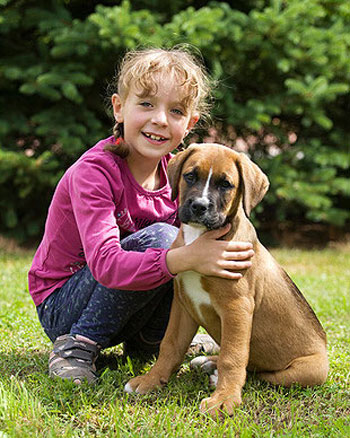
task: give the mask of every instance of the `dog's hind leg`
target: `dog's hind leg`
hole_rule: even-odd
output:
[[[294,384],[298,384],[304,387],[309,386],[320,385],[324,383],[327,377],[329,368],[327,356],[325,353],[321,352],[307,356],[295,358],[286,369],[272,372],[263,372],[256,374],[259,378],[275,385],[282,385],[288,387]]]

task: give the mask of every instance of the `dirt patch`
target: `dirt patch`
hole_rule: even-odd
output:
[[[5,253],[23,255],[33,254],[36,248],[32,247],[24,247],[18,244],[15,239],[10,239],[0,235],[0,251]]]

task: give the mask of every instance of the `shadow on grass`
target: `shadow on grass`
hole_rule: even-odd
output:
[[[0,366],[0,376],[4,378],[17,378],[23,380],[30,376],[35,376],[40,377],[48,376],[48,367],[49,351],[25,350],[19,350],[8,353],[6,352],[0,352],[1,357]],[[96,363],[97,373],[100,377],[100,384],[107,383],[111,376],[115,378],[118,374],[125,383],[131,378],[149,371],[156,361],[155,357],[149,360],[133,359],[129,357],[125,357],[119,352],[115,348],[104,350],[100,355]],[[198,369],[190,369],[189,363],[195,356],[188,356],[177,374],[170,378],[169,385],[182,387],[184,389],[196,392],[210,392],[214,389],[209,386],[209,375]],[[253,390],[275,389],[280,394],[288,395],[294,389],[279,387],[275,387],[265,382],[258,380],[253,373],[248,373],[247,381],[245,386]],[[295,386],[299,392],[303,390],[297,386]],[[61,381],[57,379],[58,384]]]
[[[49,412],[54,412],[60,416],[70,416],[85,409],[90,408],[100,410],[106,408],[111,404],[120,404],[122,410],[126,407],[147,406],[152,409],[155,404],[165,406],[169,403],[189,407],[193,405],[198,405],[200,399],[210,393],[207,376],[197,372],[182,370],[181,375],[171,379],[167,388],[144,396],[135,397],[124,392],[124,387],[130,378],[148,371],[154,363],[154,359],[145,363],[139,360],[126,360],[114,351],[103,352],[100,356],[97,365],[97,371],[100,377],[98,383],[94,385],[83,384],[75,385],[70,381],[65,381],[48,377],[48,365],[49,351],[28,351],[18,350],[12,352],[0,353],[1,357],[0,366],[0,382],[6,393],[20,404],[26,394],[39,403]]]
[[[147,362],[136,360],[125,359],[113,349],[105,351],[101,354],[97,364],[97,369],[100,376],[99,382],[95,385],[84,384],[77,386],[69,381],[63,381],[49,377],[47,368],[49,351],[16,351],[9,353],[1,353],[0,370],[0,375],[5,387],[19,395],[23,389],[28,391],[42,403],[47,409],[69,414],[80,411],[88,406],[100,409],[108,403],[120,403],[135,406],[141,403],[145,406],[164,406],[168,403],[190,408],[197,408],[201,399],[210,396],[213,390],[209,384],[209,376],[199,370],[190,370],[189,363],[191,357],[187,358],[177,375],[172,377],[164,390],[155,392],[142,396],[133,396],[123,392],[124,386],[130,378],[148,371],[154,363],[155,359]],[[325,410],[336,418],[344,416],[348,409],[347,398],[340,385],[329,382],[320,387],[310,388],[302,388],[296,385],[291,388],[275,387],[259,380],[254,375],[249,374],[243,390],[243,404],[240,408],[257,420],[259,416],[267,413],[277,421],[278,413],[284,412],[284,419],[293,415],[294,410],[303,415],[315,415],[316,411]]]
[[[9,377],[13,376],[22,378],[37,372],[47,373],[48,370],[49,351],[28,350],[21,349],[9,353],[0,351],[1,360],[0,363],[0,375]],[[98,374],[103,374],[104,370],[107,369],[114,371],[125,367],[129,368],[132,366],[131,372],[137,373],[142,372],[143,368],[148,364],[149,366],[155,362],[155,358],[147,361],[126,359],[115,348],[104,350],[97,359],[96,364]]]
[[[70,382],[63,382],[59,379],[53,379],[48,376],[48,368],[49,350],[28,350],[20,349],[12,352],[0,352],[1,359],[0,364],[0,375],[3,380],[16,380],[33,384],[54,386],[58,391],[61,384],[70,384]],[[97,373],[100,378],[97,385],[94,388],[110,386],[122,394],[124,386],[131,378],[149,371],[156,361],[155,357],[149,360],[132,359],[129,357],[124,358],[117,346],[103,351],[100,355],[96,363]],[[204,392],[210,392],[208,376],[200,371],[189,369],[189,362],[191,358],[188,358],[181,369],[177,376],[172,377],[169,383],[173,390],[193,393]],[[88,388],[85,384],[81,387]]]

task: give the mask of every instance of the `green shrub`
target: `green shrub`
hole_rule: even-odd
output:
[[[38,217],[46,213],[53,189],[62,173],[57,171],[58,166],[58,162],[54,160],[49,151],[45,152],[35,159],[32,159],[20,153],[9,151],[4,151],[0,149],[0,207],[1,231],[6,231],[8,235],[23,241],[36,237],[41,231]]]

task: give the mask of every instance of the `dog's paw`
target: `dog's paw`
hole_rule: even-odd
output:
[[[231,416],[234,414],[234,409],[241,404],[241,397],[236,395],[228,394],[216,394],[214,393],[211,397],[203,399],[200,406],[200,410],[202,413],[210,415],[214,419],[218,418],[222,418],[226,415]]]
[[[211,387],[216,387],[218,382],[218,371],[216,368],[213,373],[210,375],[209,379],[209,383]]]
[[[130,380],[124,387],[124,391],[130,394],[132,393],[141,394],[145,394],[155,389],[163,387],[168,382],[162,382],[159,378],[153,377],[147,374],[143,376],[139,376]]]
[[[210,374],[214,373],[212,372],[217,369],[217,357],[205,356],[199,356],[190,361],[190,367],[193,368],[199,368],[203,371],[209,374]]]

